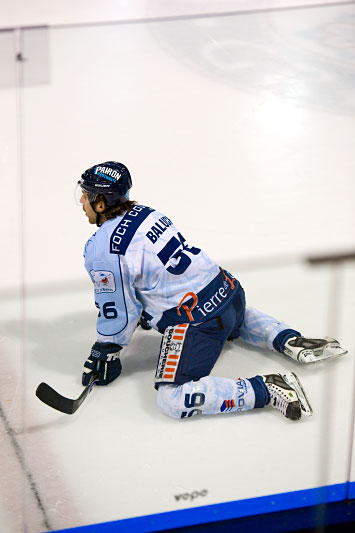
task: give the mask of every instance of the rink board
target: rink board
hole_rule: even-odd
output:
[[[194,508],[180,511],[176,511],[99,524],[61,530],[57,531],[64,532],[69,531],[86,533],[90,531],[101,532],[116,532],[147,533],[171,528],[175,528],[238,518],[248,517],[253,515],[283,511],[304,507],[336,502],[346,499],[348,492],[348,482],[329,486],[262,497]],[[355,483],[351,483],[353,492],[355,488]]]

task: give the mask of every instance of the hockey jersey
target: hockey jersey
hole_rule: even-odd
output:
[[[97,322],[97,340],[101,342],[113,342],[123,346],[128,345],[141,315],[154,328],[163,333],[167,326],[185,323],[193,325],[203,322],[220,313],[234,295],[239,284],[237,280],[211,260],[205,252],[198,248],[189,245],[170,219],[154,209],[141,205],[135,205],[130,212],[105,222],[87,242],[84,249],[85,266],[93,282],[95,295],[95,304],[99,310]]]

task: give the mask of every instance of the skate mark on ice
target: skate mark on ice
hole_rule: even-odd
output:
[[[48,517],[37,487],[32,475],[28,468],[27,468],[23,452],[16,438],[15,431],[11,426],[8,420],[0,403],[0,417],[2,421],[4,426],[5,432],[9,437],[16,456],[21,467],[29,484],[31,491],[33,494],[43,517],[43,522],[46,530],[52,530]]]

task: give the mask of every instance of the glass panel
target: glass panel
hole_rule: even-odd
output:
[[[23,497],[25,469],[23,439],[23,405],[24,399],[23,376],[23,309],[22,284],[23,266],[21,262],[23,247],[21,201],[21,187],[19,181],[20,170],[19,166],[18,139],[19,134],[17,110],[18,94],[16,90],[16,67],[15,60],[16,52],[14,31],[2,31],[0,35],[0,178],[1,185],[0,208],[2,215],[0,274],[0,464],[2,480],[0,487],[0,518],[1,528],[5,531],[19,531],[23,529]]]
[[[37,490],[28,489],[25,520],[29,529],[58,529],[304,490],[337,486],[316,501],[343,498],[349,471],[354,370],[351,358],[311,367],[298,365],[276,353],[251,348],[238,341],[228,344],[213,370],[213,375],[234,378],[272,372],[296,371],[305,386],[316,415],[293,425],[272,409],[217,417],[203,417],[181,422],[167,418],[157,410],[153,379],[161,338],[158,332],[137,330],[129,347],[122,353],[123,375],[107,388],[96,388],[74,416],[61,415],[38,401],[33,392],[42,380],[72,399],[80,395],[82,365],[95,339],[96,314],[91,285],[82,265],[82,249],[93,230],[73,200],[76,182],[85,169],[101,161],[114,159],[126,163],[133,176],[133,199],[167,213],[191,244],[198,246],[238,277],[246,290],[248,303],[297,327],[307,336],[338,335],[351,350],[353,334],[332,319],[334,270],[327,263],[314,267],[303,260],[310,255],[338,253],[353,247],[355,223],[353,205],[354,184],[352,63],[353,44],[350,22],[354,7],[349,6],[158,22],[24,31],[23,154],[25,207],[26,353],[26,458]],[[337,306],[345,305],[337,288]]]

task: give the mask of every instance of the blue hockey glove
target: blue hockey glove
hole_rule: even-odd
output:
[[[121,346],[113,343],[103,343],[95,342],[92,347],[90,354],[84,365],[84,371],[82,375],[82,383],[84,386],[88,385],[91,378],[94,374],[98,374],[98,385],[107,385],[115,379],[121,374],[122,367],[121,362],[119,357],[119,353],[122,348]]]

